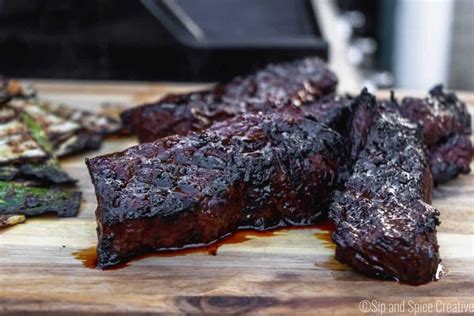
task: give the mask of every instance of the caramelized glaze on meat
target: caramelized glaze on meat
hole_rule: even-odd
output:
[[[275,65],[270,65],[251,75],[244,77],[238,77],[226,84],[220,84],[209,90],[181,95],[169,95],[155,103],[148,104],[122,112],[123,125],[136,134],[141,142],[153,141],[161,137],[177,134],[184,135],[191,131],[198,131],[209,127],[212,123],[230,118],[239,114],[262,111],[267,112],[272,109],[279,108],[290,104],[298,106],[303,103],[313,101],[324,95],[334,92],[337,82],[335,76],[319,58],[308,58],[303,60]]]
[[[345,190],[335,193],[329,217],[336,223],[336,229],[332,237],[336,244],[336,259],[351,266],[358,271],[371,276],[393,279],[417,284],[430,281],[434,278],[440,263],[435,225],[439,224],[438,211],[428,204],[431,200],[432,179],[423,144],[415,126],[400,116],[398,112],[379,108],[376,112],[363,149],[354,165],[352,175],[345,184]]]
[[[99,265],[104,267],[116,264],[135,255],[152,250],[173,249],[208,244],[240,228],[252,228],[260,230],[287,225],[306,225],[314,223],[326,212],[330,194],[338,183],[338,173],[344,145],[339,134],[310,119],[305,118],[295,110],[292,114],[284,113],[264,115],[252,114],[237,117],[225,123],[217,123],[202,133],[185,136],[170,136],[151,143],[144,143],[121,152],[89,159],[87,163],[95,188],[98,201],[97,211],[99,243],[98,247]]]
[[[320,219],[328,208],[336,229],[332,235],[336,245],[336,259],[369,276],[420,284],[435,279],[441,263],[436,235],[439,212],[430,205],[433,184],[448,180],[459,174],[468,172],[472,154],[470,118],[465,105],[454,94],[446,93],[440,86],[433,88],[426,99],[406,98],[399,105],[395,99],[379,102],[365,90],[356,98],[333,95],[337,79],[318,59],[307,59],[302,61],[270,66],[250,76],[237,78],[227,84],[220,84],[210,90],[183,95],[170,95],[156,103],[146,105],[124,112],[122,119],[142,141],[156,141],[136,146],[124,151],[87,160],[98,201],[99,266],[107,267],[148,251],[185,248],[208,244],[240,228],[266,229],[279,226],[312,224]]]
[[[428,97],[423,99],[419,98],[405,98],[400,105],[400,112],[402,116],[407,118],[413,123],[417,124],[422,131],[423,142],[426,146],[435,184],[445,182],[455,177],[462,172],[466,174],[470,172],[470,163],[472,159],[472,146],[469,136],[471,133],[471,118],[466,106],[455,94],[444,91],[442,86],[437,86],[430,90]]]

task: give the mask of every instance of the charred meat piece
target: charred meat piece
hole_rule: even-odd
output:
[[[450,137],[441,143],[431,147],[428,151],[428,155],[432,173],[435,183],[442,183],[450,180],[461,174],[468,174],[470,171],[470,165],[473,153],[471,141],[469,135],[455,135]]]
[[[336,229],[332,236],[336,246],[336,259],[369,276],[397,280],[414,284],[424,283],[434,279],[440,263],[435,225],[439,224],[438,211],[429,205],[431,198],[432,180],[428,162],[422,141],[415,126],[411,124],[396,111],[386,110],[379,108],[376,112],[364,146],[354,165],[352,175],[345,184],[345,190],[335,192],[330,211],[330,217],[336,224]]]
[[[471,125],[471,117],[468,111],[465,103],[458,99],[455,93],[445,91],[442,85],[438,85],[433,88],[429,92],[428,103],[433,104],[432,106],[436,109],[441,109],[443,108],[451,112],[453,116],[453,133],[466,134],[472,134]]]
[[[28,216],[32,216],[47,213],[55,213],[61,217],[71,217],[76,216],[79,210],[81,196],[81,192],[68,192],[55,188],[46,188],[26,186],[18,183],[0,181],[0,215],[11,215],[20,214]]]
[[[0,180],[11,180],[21,178],[31,178],[41,182],[58,183],[72,183],[76,181],[69,177],[60,166],[53,153],[52,145],[50,144],[44,131],[35,119],[25,112],[21,112],[7,105],[1,105],[0,111]]]
[[[102,142],[104,136],[117,133],[121,128],[120,121],[111,117],[80,110],[72,109],[64,105],[54,104],[36,99],[15,99],[9,102],[9,105],[14,108],[27,113],[36,120],[43,129],[53,147],[55,155],[60,157],[87,150],[91,150],[99,148]]]
[[[356,97],[333,95],[328,95],[323,97],[317,101],[308,103],[303,106],[297,108],[292,106],[284,107],[278,111],[290,113],[295,111],[299,111],[303,113],[305,117],[310,118],[326,125],[340,134],[343,138],[345,146],[341,149],[345,151],[340,172],[341,182],[345,182],[351,174],[353,164],[357,160],[359,153],[364,147],[368,132],[372,123],[375,108],[377,107],[374,96],[367,91],[367,89],[363,89],[360,95]]]
[[[339,134],[312,119],[304,118],[295,108],[295,113],[251,114],[236,117],[226,122],[218,123],[200,133],[192,133],[186,136],[172,136],[133,147],[124,151],[86,160],[95,189],[98,205],[96,213],[98,222],[98,248],[99,266],[104,267],[111,266],[141,253],[209,244],[226,235],[242,228],[251,228],[259,230],[288,225],[306,225],[314,223],[326,212],[329,196],[338,183],[338,171],[344,145]]]
[[[360,153],[365,146],[367,140],[367,136],[373,121],[373,117],[375,112],[376,102],[375,97],[368,92],[367,89],[363,89],[360,95],[353,99],[349,104],[350,114],[346,120],[347,127],[343,130],[339,130],[342,134],[346,143],[347,153],[340,171],[341,182],[346,182],[353,172],[353,166],[358,158]]]
[[[11,214],[13,215],[0,215],[0,228],[8,227],[11,226],[19,224],[25,222],[25,216],[23,215]]]
[[[400,105],[400,113],[421,128],[424,142],[427,147],[428,154],[435,184],[441,183],[449,180],[455,177],[460,173],[469,173],[470,169],[469,167],[472,157],[472,145],[468,135],[471,135],[471,118],[465,104],[456,97],[455,93],[448,93],[444,91],[442,86],[436,86],[429,92],[429,96],[423,99],[419,98],[405,98]]]
[[[212,123],[230,118],[238,114],[261,111],[267,112],[271,109],[279,108],[291,104],[298,106],[306,102],[310,102],[335,91],[337,80],[335,76],[319,58],[309,58],[303,60],[275,65],[270,65],[251,75],[244,77],[239,77],[226,84],[220,84],[209,90],[182,95],[168,95],[156,103],[148,104],[122,112],[123,125],[136,134],[141,142],[153,141],[161,137],[177,134],[184,135],[191,131],[198,131],[209,127]]]

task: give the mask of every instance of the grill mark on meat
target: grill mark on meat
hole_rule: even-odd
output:
[[[155,103],[148,104],[123,112],[121,116],[124,126],[129,128],[138,137],[141,142],[153,141],[159,138],[175,134],[184,135],[191,131],[197,131],[207,128],[214,122],[225,120],[239,114],[262,111],[267,112],[272,109],[290,105],[298,106],[304,103],[314,101],[324,95],[334,92],[337,82],[336,77],[319,58],[308,58],[293,62],[267,66],[254,74],[244,77],[238,77],[226,84],[220,84],[209,90],[181,95],[169,95]]]

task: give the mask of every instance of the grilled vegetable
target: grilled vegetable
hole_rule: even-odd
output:
[[[43,182],[62,183],[71,183],[75,181],[66,174],[59,164],[52,151],[53,148],[44,131],[35,119],[25,112],[21,112],[6,105],[2,105],[0,112],[0,180],[11,180],[19,178],[32,178]]]
[[[120,121],[109,116],[93,113],[86,111],[73,109],[63,105],[50,103],[36,99],[15,99],[9,102],[9,105],[18,110],[23,111],[35,119],[45,132],[48,140],[52,144],[54,153],[58,156],[64,156],[86,150],[96,149],[100,147],[103,137],[110,134],[117,133],[121,128]]]
[[[28,216],[38,215],[51,212],[55,213],[61,217],[69,217],[76,216],[79,209],[81,196],[81,192],[69,192],[56,188],[51,189],[47,188],[33,187],[24,185],[17,183],[0,181],[0,215],[20,214]]]

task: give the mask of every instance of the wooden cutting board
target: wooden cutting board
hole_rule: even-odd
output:
[[[118,312],[246,313],[358,313],[367,309],[378,312],[395,308],[410,312],[416,308],[441,312],[451,308],[474,308],[474,175],[462,176],[446,185],[436,188],[434,195],[434,206],[440,210],[442,223],[438,230],[441,256],[451,275],[440,281],[417,287],[399,284],[395,282],[369,279],[334,261],[334,247],[328,240],[328,233],[317,228],[276,232],[272,237],[250,237],[246,242],[222,245],[215,257],[203,253],[166,257],[152,257],[133,262],[127,267],[118,270],[104,271],[84,267],[74,254],[94,246],[96,242],[94,211],[96,206],[95,196],[84,162],[84,158],[124,149],[136,143],[133,138],[113,138],[108,140],[99,151],[62,160],[63,167],[79,181],[78,187],[83,193],[82,207],[78,218],[60,219],[51,216],[28,218],[26,223],[0,231],[0,315],[16,312],[44,311],[97,313]],[[201,87],[194,85],[153,84],[85,83],[78,82],[60,83],[35,82],[43,98],[67,103],[84,109],[103,110],[105,105],[109,111],[118,105],[124,107],[155,99],[169,92],[182,92]],[[465,99],[474,105],[474,95],[464,94]]]

